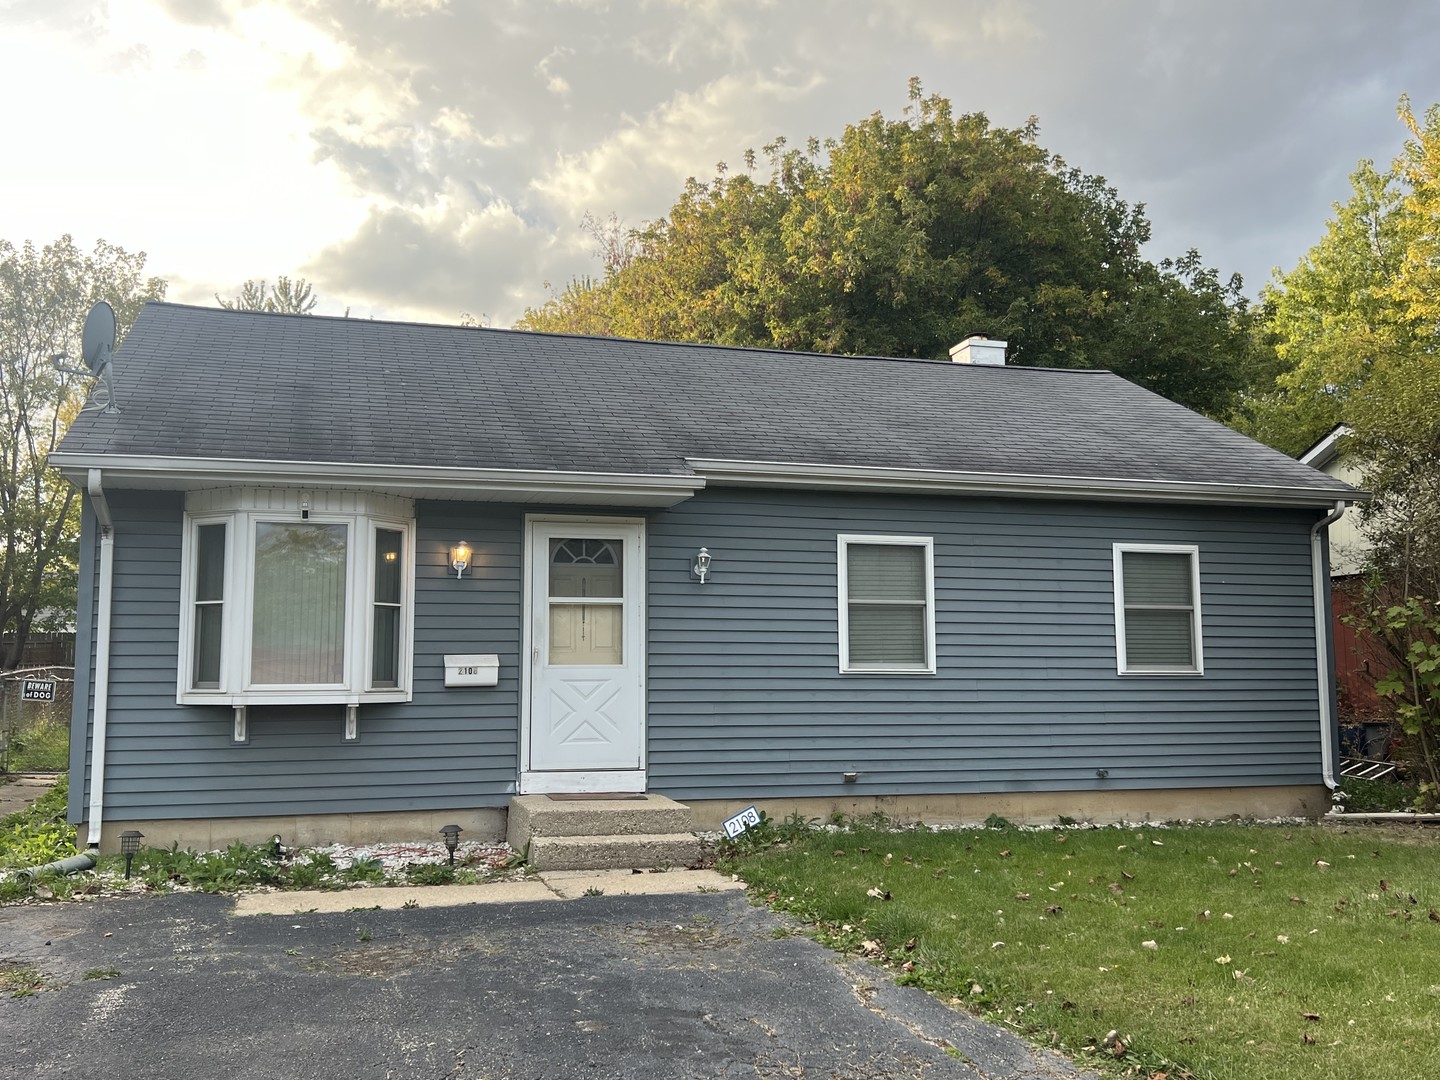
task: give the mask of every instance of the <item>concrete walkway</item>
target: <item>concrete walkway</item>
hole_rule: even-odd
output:
[[[236,898],[233,915],[281,915],[352,911],[362,909],[391,911],[484,904],[569,900],[602,896],[663,895],[743,891],[744,884],[710,870],[674,870],[652,873],[605,871],[546,871],[523,880],[470,885],[383,887],[337,891],[293,891],[245,893]]]
[[[13,774],[8,776],[0,776],[0,819],[24,809],[49,791],[57,781],[56,774]]]

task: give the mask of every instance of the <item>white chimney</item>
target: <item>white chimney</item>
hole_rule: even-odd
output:
[[[950,349],[949,352],[952,362],[979,365],[1004,366],[1007,342],[1003,340],[992,340],[981,334],[972,334]]]

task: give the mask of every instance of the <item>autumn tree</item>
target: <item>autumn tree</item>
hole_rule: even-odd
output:
[[[318,303],[318,298],[314,296],[312,286],[303,278],[292,279],[280,274],[272,287],[265,279],[248,279],[242,284],[239,294],[229,299],[222,298],[218,293],[214,297],[221,307],[230,310],[257,311],[306,315],[311,314]]]
[[[950,345],[977,331],[1008,340],[1012,364],[1110,368],[1199,410],[1226,412],[1244,381],[1250,348],[1249,311],[1238,278],[1223,280],[1192,252],[1174,262],[1151,263],[1140,254],[1151,233],[1142,205],[1129,205],[1100,177],[1085,174],[1039,146],[1035,121],[1018,130],[992,126],[983,114],[954,115],[948,99],[923,95],[912,81],[910,104],[898,122],[876,113],[827,143],[811,139],[802,152],[779,140],[764,148],[764,170],[748,152],[743,172],[722,168],[710,182],[689,181],[667,216],[610,244],[601,280],[578,280],[521,319],[520,328],[886,356],[944,358]]]
[[[166,282],[143,274],[146,256],[100,241],[88,255],[67,235],[39,250],[29,241],[18,247],[0,240],[0,623],[4,636],[0,669],[12,669],[20,662],[31,630],[50,630],[73,624],[76,595],[79,502],[74,488],[47,466],[49,455],[80,408],[92,380],[58,372],[51,358],[67,353],[72,367],[80,362],[80,328],[94,303],[106,299],[116,312],[120,335],[127,331],[146,301],[164,298]]]

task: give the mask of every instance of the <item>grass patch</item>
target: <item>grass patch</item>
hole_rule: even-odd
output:
[[[20,998],[30,996],[42,991],[56,989],[57,985],[53,981],[33,967],[8,964],[0,960],[0,995],[8,995],[13,998]]]
[[[1368,780],[1356,778],[1344,778],[1341,783],[1341,789],[1347,797],[1344,805],[1346,810],[1352,812],[1396,812],[1413,811],[1421,801],[1418,785],[1414,783],[1395,779]]]
[[[48,716],[12,733],[9,746],[8,767],[11,772],[24,772],[62,770],[68,766],[70,733],[68,717]]]
[[[811,923],[816,936],[832,946],[890,963],[900,978],[1092,1063],[1107,1062],[1128,1071],[1212,1080],[1352,1076],[1376,1080],[1408,1080],[1431,1073],[1440,1040],[1440,887],[1434,871],[1440,838],[1415,828],[1223,826],[1034,831],[1007,829],[889,832],[869,827],[794,835],[783,844],[748,854],[732,850],[726,864],[775,907]]]

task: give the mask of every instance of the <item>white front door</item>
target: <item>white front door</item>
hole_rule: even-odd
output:
[[[527,626],[530,663],[521,780],[521,792],[644,791],[644,716],[643,523],[629,520],[535,518],[529,521]]]

